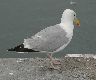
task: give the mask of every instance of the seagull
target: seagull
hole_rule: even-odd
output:
[[[61,21],[62,22],[53,26],[48,27],[44,29],[39,32],[38,32],[34,35],[29,38],[25,39],[24,39],[23,43],[13,48],[8,49],[7,51],[11,51],[22,52],[40,52],[47,53],[49,60],[50,58],[51,64],[54,68],[54,64],[61,64],[58,62],[53,60],[52,56],[53,54],[58,52],[62,50],[69,44],[71,40],[73,35],[74,25],[78,27],[80,26],[80,20],[76,17],[76,13],[72,10],[71,9],[67,9],[65,10],[64,11],[62,15]]]

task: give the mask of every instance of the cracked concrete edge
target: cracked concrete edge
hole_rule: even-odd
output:
[[[66,54],[65,58],[66,57],[81,57],[88,58],[92,58],[96,59],[96,54]]]

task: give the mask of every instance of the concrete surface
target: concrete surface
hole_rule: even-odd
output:
[[[74,55],[73,56],[68,55],[64,58],[60,58],[62,59],[54,58],[59,60],[61,61],[61,65],[56,65],[60,67],[59,70],[57,70],[50,68],[50,66],[49,59],[45,58],[0,58],[0,80],[96,80],[96,61],[95,56],[90,56],[92,55],[86,56],[88,55],[83,56],[79,56],[78,54],[78,56]]]

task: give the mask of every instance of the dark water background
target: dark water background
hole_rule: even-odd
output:
[[[94,0],[72,0],[73,1],[77,3],[76,5],[71,5],[70,2],[71,0],[4,0],[0,0],[0,57],[6,57],[4,58],[10,57],[8,58],[15,57],[31,57],[38,56],[42,57],[46,55],[35,53],[26,53],[22,54],[14,52],[7,52],[6,49],[10,48],[22,43],[24,39],[31,36],[36,33],[42,29],[46,27],[60,23],[61,14],[62,14],[64,10],[68,8],[72,9],[77,13],[77,17],[80,18],[81,22],[81,24],[80,28],[76,28],[76,26],[74,30],[74,35],[72,40],[68,46],[62,51],[58,53],[55,54],[56,57],[64,56],[67,52],[68,54],[72,53],[85,54],[89,53],[91,54],[95,54],[96,46],[96,40],[95,36],[96,32],[96,9],[95,11],[96,1]]]

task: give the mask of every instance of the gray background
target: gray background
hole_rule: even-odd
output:
[[[13,47],[19,44],[23,43],[23,39],[24,39],[31,36],[36,33],[42,29],[46,27],[60,23],[60,19],[62,14],[64,10],[68,8],[72,9],[77,13],[77,17],[80,18],[81,22],[81,24],[80,28],[75,27],[74,31],[74,35],[72,40],[68,46],[62,51],[57,54],[57,52],[55,55],[56,57],[63,56],[68,53],[68,54],[72,53],[85,54],[89,53],[91,54],[95,54],[96,42],[95,33],[96,35],[96,18],[95,20],[96,10],[95,12],[96,1],[94,0],[72,0],[74,1],[78,4],[74,5],[72,5],[70,4],[70,0],[0,0],[0,57],[17,57],[32,57],[37,56],[42,57],[46,55],[35,53],[26,53],[22,54],[14,52],[7,52],[6,49]]]

